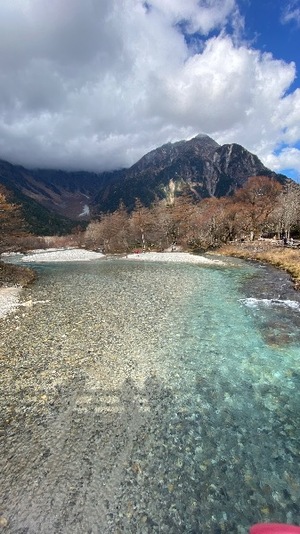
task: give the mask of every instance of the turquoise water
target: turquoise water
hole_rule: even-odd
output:
[[[138,263],[121,260],[38,266],[40,282],[24,293],[24,300],[32,299],[33,306],[22,308],[15,318],[5,321],[0,349],[6,357],[2,381],[4,391],[2,411],[5,415],[4,461],[1,468],[3,495],[2,511],[9,521],[7,529],[13,533],[57,532],[216,533],[246,533],[251,524],[262,521],[300,523],[299,413],[300,299],[293,291],[286,277],[277,271],[232,260],[224,267],[178,264]]]

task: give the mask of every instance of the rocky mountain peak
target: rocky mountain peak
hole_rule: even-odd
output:
[[[220,146],[217,142],[207,135],[200,133],[189,141],[187,142],[191,150],[200,157],[206,158],[210,158],[212,155]]]
[[[132,168],[137,173],[144,172],[148,169],[152,168],[153,172],[157,173],[161,168],[173,164],[171,163],[182,156],[187,157],[192,157],[196,156],[204,158],[211,157],[211,155],[220,145],[206,134],[200,134],[191,139],[167,143],[151,151],[141,158]]]

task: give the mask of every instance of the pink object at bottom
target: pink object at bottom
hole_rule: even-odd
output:
[[[250,528],[249,534],[300,534],[300,527],[296,526],[278,523],[260,523],[255,525]]]

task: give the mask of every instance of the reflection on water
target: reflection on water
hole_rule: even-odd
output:
[[[153,533],[246,533],[250,524],[261,521],[300,522],[299,415],[299,308],[271,301],[273,299],[300,302],[291,289],[285,290],[286,298],[277,294],[288,280],[274,275],[268,291],[270,271],[236,262],[225,269],[187,265],[136,264],[123,261],[104,262],[100,264],[42,266],[38,285],[24,292],[24,299],[38,303],[29,308],[21,308],[14,318],[2,322],[3,335],[0,342],[3,431],[3,452],[0,472],[2,492],[1,512],[7,523],[6,531],[13,533]]]

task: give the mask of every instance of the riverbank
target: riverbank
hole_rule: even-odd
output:
[[[19,299],[21,288],[5,287],[0,287],[0,319],[17,308],[19,304]]]
[[[260,241],[229,244],[219,248],[217,252],[222,255],[236,257],[243,259],[265,262],[285,271],[292,277],[294,283],[295,289],[300,290],[300,250],[287,247],[279,246],[274,245],[271,241]]]
[[[21,289],[33,283],[36,278],[36,273],[27,267],[14,265],[0,261],[0,319],[15,310],[19,305],[19,300]]]
[[[27,267],[20,265],[20,263],[67,262],[74,262],[98,260],[102,260],[106,258],[104,254],[83,249],[39,249],[26,254],[8,254],[4,256],[7,258],[17,259],[18,265],[8,263],[0,262],[0,318],[13,311],[19,304],[19,299],[20,289],[16,290],[16,286],[20,287],[26,287],[36,279],[36,275],[35,271]],[[150,261],[155,262],[159,261],[166,262],[208,264],[222,265],[224,263],[220,260],[210,259],[185,252],[167,252],[163,253],[152,252],[123,255],[122,259],[137,261]]]
[[[193,254],[186,252],[147,252],[141,253],[128,254],[125,259],[138,261],[165,262],[187,263],[225,265],[223,264],[225,263],[218,259],[209,258],[199,255]]]
[[[38,263],[43,262],[69,262],[88,261],[107,258],[104,254],[82,249],[49,249],[32,251],[30,254],[18,255],[19,264],[15,265],[0,261],[0,318],[14,310],[18,305],[20,290],[15,287],[26,287],[36,279],[35,271],[27,267],[21,266],[20,262]],[[290,274],[294,282],[296,289],[300,290],[300,251],[283,247],[277,247],[266,241],[258,241],[226,245],[217,250],[220,255],[229,256],[265,262],[284,270]],[[147,252],[130,254],[121,257],[130,261],[139,261],[188,263],[225,265],[221,260],[206,257],[185,252]]]
[[[6,263],[0,260],[0,288],[5,287],[13,287],[18,286],[25,287],[33,282],[36,278],[36,273],[31,269],[27,267]]]
[[[86,250],[76,249],[54,249],[42,250],[33,250],[31,254],[23,254],[17,253],[5,254],[1,257],[6,258],[18,259],[18,264],[16,264],[0,261],[0,319],[8,314],[16,310],[20,303],[19,301],[21,289],[30,285],[36,280],[37,276],[36,272],[31,268],[21,265],[20,262],[38,263],[43,262],[89,261],[93,259],[100,259],[106,256],[102,254]]]
[[[17,254],[19,261],[27,263],[56,262],[74,262],[89,261],[97,259],[102,259],[106,257],[104,254],[97,252],[84,249],[72,248],[50,248],[48,249],[38,249],[29,251],[25,254]],[[14,257],[13,253],[6,256],[9,257]]]

